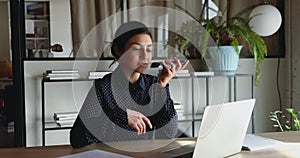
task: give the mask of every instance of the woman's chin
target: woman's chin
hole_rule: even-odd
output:
[[[141,73],[143,73],[147,68],[147,66],[140,66],[134,71]]]

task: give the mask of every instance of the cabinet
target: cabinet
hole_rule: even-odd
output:
[[[199,97],[195,89],[197,80],[203,80],[205,85],[202,87],[205,87],[204,91],[205,91],[206,102],[205,106],[211,104],[211,100],[212,100],[210,95],[211,89],[210,84],[211,86],[212,79],[220,77],[220,76],[193,76],[189,77],[175,77],[173,80],[181,79],[186,80],[191,83],[191,98],[192,102],[191,105],[187,105],[191,112],[187,112],[183,117],[179,119],[179,123],[191,123],[192,136],[197,136],[195,134],[198,130],[197,126],[202,119],[202,115],[201,111],[197,111],[195,107],[197,106],[195,100],[197,100]],[[87,82],[91,84],[93,80],[86,79],[66,80],[49,80],[45,79],[47,80],[42,80],[42,86],[41,84],[42,92],[42,145],[45,146],[45,131],[63,130],[72,128],[70,127],[61,127],[57,125],[54,121],[50,121],[45,118],[46,115],[50,116],[49,115],[49,110],[47,111],[50,105],[46,105],[46,92],[45,88],[48,86],[52,86],[48,83],[58,84],[69,83],[73,83],[77,84],[83,82]],[[238,88],[239,84],[238,83],[240,78],[248,78],[247,83],[249,84],[250,90],[249,94],[250,94],[249,98],[254,98],[253,78],[253,74],[237,74],[233,76],[222,76],[228,80],[228,85],[230,93],[230,101],[235,101],[239,100],[238,97]],[[254,129],[253,114],[252,117],[252,124],[251,129],[254,134]],[[54,115],[52,112],[50,115]]]
[[[25,5],[25,14],[26,20],[25,18],[26,39],[26,58],[42,58],[51,56],[50,49],[50,33],[49,12],[49,2],[26,2]]]

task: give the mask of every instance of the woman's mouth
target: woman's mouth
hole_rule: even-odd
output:
[[[140,63],[139,65],[143,67],[148,67],[149,63]]]

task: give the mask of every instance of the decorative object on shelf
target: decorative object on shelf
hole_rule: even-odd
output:
[[[280,13],[278,9],[275,7],[265,2],[263,5],[260,5],[253,9],[251,13],[250,14],[251,19],[249,22],[249,24],[254,32],[261,36],[268,36],[272,35],[276,32],[277,32],[280,27],[282,22],[282,18]]]
[[[50,50],[54,52],[63,52],[63,48],[61,44],[55,44],[51,46],[50,45]]]
[[[271,121],[275,122],[275,123],[272,127],[279,128],[281,132],[288,131],[299,131],[300,129],[300,125],[298,116],[300,112],[299,110],[297,113],[296,113],[293,108],[287,108],[286,110],[289,115],[290,116],[287,116],[283,113],[284,112],[279,110],[270,112],[269,116]]]

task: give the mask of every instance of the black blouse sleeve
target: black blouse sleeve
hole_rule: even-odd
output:
[[[99,140],[92,134],[90,132],[86,127],[85,122],[87,122],[83,120],[86,120],[94,118],[100,115],[101,115],[101,104],[97,98],[96,93],[95,95],[95,90],[94,86],[92,86],[86,98],[74,124],[70,132],[70,142],[72,146],[72,147],[77,148],[85,146],[90,144],[99,142]]]
[[[154,90],[155,99],[156,105],[158,105],[162,102],[163,102],[163,106],[157,108],[160,108],[157,113],[149,117],[150,121],[154,124],[157,131],[156,138],[173,138],[176,136],[178,128],[178,122],[176,110],[174,109],[174,105],[173,101],[170,96],[169,85],[169,84],[164,88],[162,88],[157,84],[154,86],[156,90]],[[157,130],[157,129],[161,129],[162,130]]]
[[[80,116],[78,116],[70,132],[70,142],[72,147],[75,148],[80,148],[90,144],[100,142],[96,137],[89,132],[89,131],[84,125],[81,119],[80,120]]]

